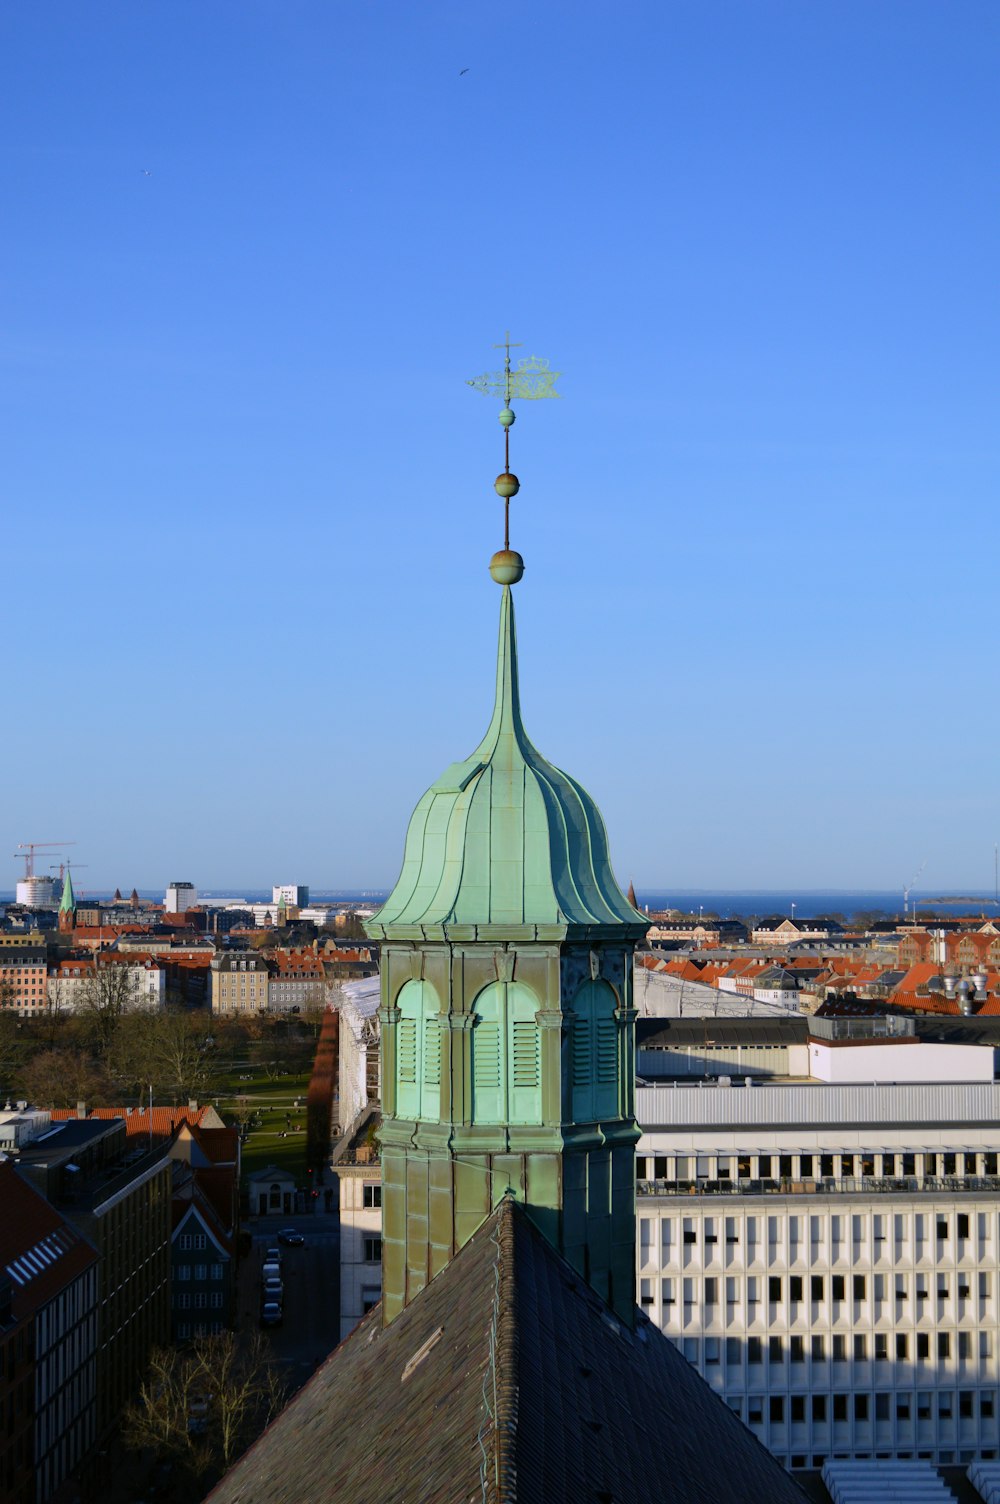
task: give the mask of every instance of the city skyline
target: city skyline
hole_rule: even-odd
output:
[[[506,330],[562,371],[563,401],[520,412],[511,442],[522,488],[512,507],[512,539],[527,561],[519,598],[525,723],[544,755],[571,765],[605,812],[618,878],[712,888],[820,884],[900,889],[925,859],[933,888],[988,889],[1000,811],[992,747],[1000,727],[980,679],[993,639],[997,209],[986,169],[999,135],[992,95],[1000,23],[992,6],[848,5],[826,12],[779,3],[725,12],[634,4],[609,19],[560,3],[495,19],[455,3],[382,13],[350,8],[109,4],[7,13],[0,25],[12,69],[0,173],[10,219],[3,490],[12,573],[4,613],[19,664],[45,683],[5,752],[7,846],[62,830],[74,833],[95,885],[192,871],[205,886],[269,874],[348,872],[363,886],[389,886],[400,866],[399,836],[425,783],[474,745],[488,719],[497,607],[485,567],[501,527],[491,482],[503,459],[495,405],[466,389]]]

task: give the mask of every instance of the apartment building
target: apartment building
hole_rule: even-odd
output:
[[[48,1003],[54,1012],[75,1012],[89,1008],[100,1009],[112,1006],[123,1011],[141,1008],[158,1011],[166,1007],[166,970],[152,956],[77,956],[58,960],[48,971]]]
[[[0,945],[0,1009],[15,1012],[22,1018],[29,1018],[45,1012],[47,1005],[47,950],[42,936],[36,933],[25,937],[3,936]]]
[[[213,1014],[231,1014],[268,1011],[270,968],[268,962],[258,951],[226,951],[213,957],[210,968],[210,992],[211,1010]]]
[[[945,1047],[905,1040],[878,1043],[883,1081],[801,1079],[742,1085],[732,1079],[657,1084],[637,1090],[637,1116],[643,1133],[637,1149],[637,1287],[642,1307],[787,1468],[820,1469],[828,1458],[919,1458],[943,1465],[1000,1457],[997,1377],[1000,1360],[1000,1087],[992,1082],[992,1049],[978,1050],[989,1062],[968,1055],[970,1079],[933,1080],[954,1071]],[[892,1055],[912,1079],[889,1085]],[[855,1049],[859,1071],[873,1047]],[[845,1076],[844,1052],[834,1074]]]
[[[286,1012],[300,1012],[320,1010],[326,1005],[326,979],[322,962],[311,949],[278,949],[270,957],[271,970],[268,988],[268,1005],[271,1011]]]

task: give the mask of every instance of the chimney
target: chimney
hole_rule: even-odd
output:
[[[84,1120],[87,1116],[87,1110],[85,1101],[78,1101],[76,1105],[76,1113],[77,1119]]]
[[[198,1102],[194,1099],[189,1099],[188,1104],[188,1110],[191,1112],[198,1112]]]

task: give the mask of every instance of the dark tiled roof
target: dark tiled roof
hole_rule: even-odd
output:
[[[636,1021],[637,1047],[643,1050],[701,1048],[710,1043],[717,1047],[734,1047],[738,1045],[791,1045],[808,1041],[808,1016],[791,1014],[787,1017],[723,1016],[677,1019],[641,1018]]]
[[[636,1332],[629,1332],[532,1225],[522,1207],[506,1199],[478,1233],[386,1330],[378,1307],[367,1316],[211,1494],[212,1504],[444,1504],[645,1504],[667,1498],[674,1504],[738,1498],[742,1504],[803,1504],[799,1487],[659,1332],[638,1312]]]
[[[6,1271],[11,1282],[14,1313],[18,1316],[36,1310],[96,1262],[97,1254],[92,1245],[19,1175],[12,1162],[3,1160],[0,1164],[0,1273]]]

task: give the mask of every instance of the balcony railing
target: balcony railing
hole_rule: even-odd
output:
[[[726,1196],[927,1193],[999,1193],[1000,1176],[930,1176],[884,1177],[865,1176],[798,1180],[788,1177],[777,1179],[697,1180],[637,1180],[637,1196],[684,1196],[719,1195]]]

